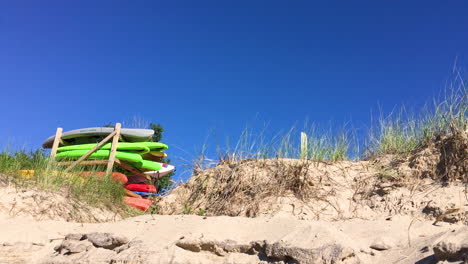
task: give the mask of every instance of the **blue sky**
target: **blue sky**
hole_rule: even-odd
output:
[[[0,3],[0,146],[8,144],[34,149],[60,125],[66,130],[103,125],[109,122],[128,121],[135,117],[162,124],[166,130],[164,141],[172,147],[169,154],[176,157],[187,157],[199,150],[211,130],[216,130],[219,137],[237,137],[247,124],[269,122],[268,129],[271,133],[289,128],[307,118],[319,125],[351,123],[358,128],[369,124],[371,111],[380,105],[385,113],[391,111],[395,105],[406,104],[417,108],[439,93],[449,80],[455,59],[463,70],[468,53],[468,1],[449,1],[4,1]]]

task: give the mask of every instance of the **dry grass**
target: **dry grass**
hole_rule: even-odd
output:
[[[213,168],[206,170],[195,176],[187,183],[176,188],[170,196],[163,199],[168,204],[161,203],[160,213],[192,213],[202,210],[208,215],[225,215],[236,216],[240,215],[254,217],[264,213],[269,210],[276,210],[272,207],[268,209],[270,205],[274,206],[277,198],[290,197],[295,200],[305,202],[320,201],[322,206],[331,207],[335,206],[328,199],[336,193],[336,188],[343,184],[335,181],[330,177],[333,172],[342,173],[346,171],[339,168],[341,165],[345,167],[352,163],[347,161],[340,165],[332,168],[329,163],[319,162],[303,159],[288,159],[272,158],[274,159],[245,160],[238,162],[225,162]]]
[[[389,155],[368,161],[323,161],[319,162],[306,159],[286,159],[282,158],[264,159],[248,159],[240,161],[224,161],[215,167],[199,171],[185,184],[180,185],[167,197],[159,201],[159,214],[195,214],[201,212],[207,215],[222,215],[256,217],[262,215],[270,215],[283,210],[284,200],[289,209],[288,214],[301,215],[306,219],[345,219],[355,217],[365,218],[377,214],[407,214],[415,210],[420,214],[434,191],[444,193],[441,181],[453,181],[456,190],[461,191],[459,185],[466,182],[466,172],[468,168],[466,132],[456,131],[443,137],[405,157],[397,155]],[[463,216],[459,216],[457,221],[465,221]],[[436,174],[423,174],[424,171]],[[440,178],[446,175],[446,179]]]
[[[444,94],[438,99],[434,99],[432,105],[426,105],[419,113],[409,112],[403,107],[398,111],[387,116],[381,115],[370,130],[366,142],[366,150],[363,157],[369,159],[383,155],[394,154],[402,155],[407,154],[420,148],[429,142],[436,141],[442,136],[451,134],[455,130],[466,131],[468,127],[468,87],[458,71],[456,75],[454,82],[450,83]]]
[[[410,163],[409,162],[410,167],[414,169],[414,176],[420,178],[429,177],[438,181],[445,182],[453,182],[458,180],[464,182],[468,182],[468,130],[461,130],[457,125],[452,124],[450,133],[446,135],[437,137],[431,141],[427,141],[413,153],[409,159]]]

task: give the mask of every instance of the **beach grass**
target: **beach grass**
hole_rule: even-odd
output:
[[[432,103],[425,105],[423,109],[417,113],[408,112],[404,106],[397,111],[386,116],[380,115],[378,121],[372,126],[366,139],[367,144],[365,153],[363,153],[363,158],[369,158],[389,154],[406,154],[415,150],[429,141],[433,140],[438,137],[449,134],[454,129],[462,131],[466,131],[468,126],[468,120],[467,116],[468,108],[468,88],[461,78],[458,83],[450,85],[439,99],[434,99]]]
[[[28,152],[24,150],[12,151],[3,150],[0,154],[0,177],[2,181],[20,188],[29,189],[36,189],[51,192],[57,192],[63,195],[71,198],[70,201],[80,201],[96,207],[104,207],[124,213],[128,210],[122,199],[125,195],[121,184],[116,182],[110,177],[103,177],[93,176],[87,177],[79,175],[79,171],[105,171],[105,168],[97,166],[93,167],[77,167],[68,173],[63,172],[64,167],[60,167],[54,162],[50,163],[48,156],[44,150],[37,150]]]
[[[452,129],[466,131],[468,124],[467,112],[468,108],[468,89],[463,80],[459,78],[458,82],[453,83],[445,90],[443,95],[435,99],[418,111],[411,111],[402,106],[390,113],[379,113],[378,118],[371,118],[371,126],[366,129],[360,129],[362,136],[358,137],[357,129],[351,128],[347,124],[338,129],[320,129],[317,125],[306,122],[302,128],[295,126],[283,132],[279,132],[272,136],[266,136],[267,126],[257,130],[247,126],[233,145],[229,139],[225,144],[217,144],[216,148],[218,158],[220,163],[231,162],[236,162],[248,159],[262,159],[281,158],[304,159],[320,162],[325,161],[355,160],[370,159],[389,154],[404,155],[409,153],[422,146],[427,142],[441,136],[449,134]],[[197,167],[204,162],[197,159]],[[208,157],[205,152],[197,157]],[[205,145],[204,150],[210,148]],[[216,164],[210,161],[211,165]]]

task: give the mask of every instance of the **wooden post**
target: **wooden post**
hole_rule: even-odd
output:
[[[308,157],[308,138],[306,133],[302,132],[301,131],[300,146],[300,158],[303,159],[307,159]]]
[[[50,155],[50,159],[49,162],[50,162],[54,161],[61,138],[63,129],[60,127],[58,128],[57,128],[54,140],[51,151]]]
[[[92,149],[89,151],[83,156],[74,162],[68,168],[64,170],[64,172],[68,172],[69,171],[81,162],[87,158],[113,137],[116,135],[116,131],[114,131],[110,134],[100,142]]]
[[[115,156],[117,148],[118,142],[120,135],[121,123],[116,123],[115,130],[114,129],[115,134],[113,138],[110,154],[107,166],[106,175],[107,176],[109,176],[112,172],[115,160]]]

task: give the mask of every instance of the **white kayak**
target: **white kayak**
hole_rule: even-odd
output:
[[[110,134],[114,131],[114,127],[94,127],[90,128],[85,128],[68,131],[63,133],[61,137],[63,144],[61,145],[72,145],[90,143],[94,143],[99,142],[101,138],[106,136]],[[150,129],[144,129],[122,128],[120,134],[123,139],[128,142],[144,142],[150,140],[153,135],[154,135],[154,131]],[[55,134],[45,140],[42,146],[44,148],[51,148],[55,138]]]
[[[148,171],[143,173],[152,177],[159,178],[169,174],[170,173],[174,171],[175,171],[175,166],[167,164],[163,164],[163,168],[161,170],[153,171]]]

